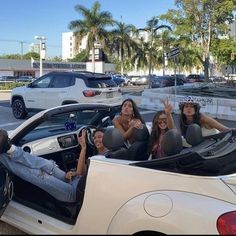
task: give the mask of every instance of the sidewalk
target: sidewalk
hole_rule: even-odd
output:
[[[11,91],[9,90],[0,90],[0,100],[10,100],[11,95]]]

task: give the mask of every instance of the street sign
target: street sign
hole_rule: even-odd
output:
[[[175,57],[180,54],[180,50],[178,47],[173,49],[172,50],[167,53],[166,52],[167,59],[170,59]]]

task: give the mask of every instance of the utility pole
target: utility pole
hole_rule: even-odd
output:
[[[23,57],[23,49],[24,43],[28,43],[26,41],[14,40],[12,40],[0,39],[0,41],[7,42],[16,42],[20,43],[20,48],[21,60]]]
[[[43,54],[42,56],[43,52],[42,47],[42,41],[45,41],[46,39],[46,37],[44,36],[35,36],[35,39],[38,40],[39,40],[39,44],[40,48],[39,47],[40,61],[40,76],[41,78],[43,69],[42,66],[43,68],[42,63],[42,58]]]
[[[23,57],[23,45],[25,42],[24,41],[20,41],[21,53],[21,60]]]

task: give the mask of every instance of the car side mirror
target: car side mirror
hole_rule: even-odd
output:
[[[33,87],[32,83],[30,83],[26,85],[28,86],[26,87],[32,88]]]

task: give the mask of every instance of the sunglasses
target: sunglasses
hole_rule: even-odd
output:
[[[157,121],[158,124],[165,123],[166,125],[167,121],[167,118],[159,118]]]

